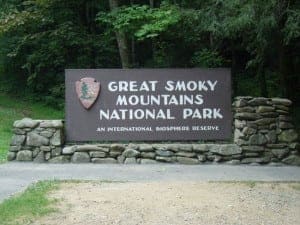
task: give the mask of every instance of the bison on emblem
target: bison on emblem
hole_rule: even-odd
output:
[[[85,109],[90,109],[97,99],[98,96],[100,91],[100,82],[97,82],[94,78],[88,77],[84,77],[86,78],[82,78],[80,81],[76,81],[76,92],[79,99],[81,103]]]

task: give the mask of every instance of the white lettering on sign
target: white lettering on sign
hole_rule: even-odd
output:
[[[214,91],[217,83],[217,81],[213,81],[215,82],[209,80],[205,81],[170,81],[170,80],[166,82],[165,90],[170,91]]]
[[[130,120],[159,119],[165,120],[168,119],[175,119],[175,117],[171,115],[171,110],[169,109],[164,110],[162,109],[157,110],[155,109],[134,109],[136,110],[130,109],[124,109],[112,110],[106,109],[108,110],[100,110],[100,120],[106,119],[107,120],[124,120],[128,119]]]
[[[157,80],[143,81],[119,81],[112,81],[108,83],[108,91],[117,93],[115,105],[118,106],[192,106],[199,106],[204,104],[204,96],[199,92],[207,92],[209,91],[214,92],[218,83],[218,80],[197,80],[199,81],[191,80],[187,81],[179,80],[168,80],[160,84]],[[175,116],[171,115],[171,109],[132,109],[123,108],[119,109],[100,109],[100,120],[138,120],[151,119],[155,120],[159,119],[164,120],[172,120],[176,119]],[[204,108],[200,109],[198,108],[184,108],[182,111],[182,119],[200,119],[204,120],[213,119],[222,119],[223,117],[220,108]],[[159,84],[166,92],[180,92],[180,94],[168,94],[164,93],[156,94],[155,93]],[[118,94],[123,92],[130,93],[132,92],[136,94]],[[141,95],[137,93],[141,91]]]
[[[197,109],[186,108],[184,109],[183,110],[183,119],[189,119],[187,118],[198,119],[222,119],[223,117],[221,113],[220,114],[220,109],[213,108],[212,110],[211,108]]]
[[[156,91],[156,83],[157,85],[158,81],[144,81],[141,83],[140,84],[136,81],[112,81],[108,83],[108,90],[112,92],[129,92],[148,91],[152,91],[152,92]]]
[[[123,106],[132,105],[132,106],[139,105],[145,105],[143,106],[152,105],[199,105],[203,104],[203,96],[199,94],[195,95],[177,95],[179,96],[164,94],[160,94],[162,95],[132,95],[128,96],[122,95],[118,95],[117,98],[116,105],[125,105]]]

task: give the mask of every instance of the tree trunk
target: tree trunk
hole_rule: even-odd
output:
[[[131,38],[131,66],[134,67],[136,66],[136,54],[135,49],[136,51],[135,46],[135,41],[134,34]],[[130,0],[131,7],[132,6],[134,5],[134,0]]]
[[[149,0],[149,2],[150,8],[154,8],[154,0]]]
[[[128,45],[128,41],[124,32],[120,31],[116,31],[116,37],[118,45],[119,52],[122,66],[122,68],[129,68],[131,67],[130,58],[130,51]],[[119,2],[119,0],[109,0],[109,3],[111,11],[112,11],[118,8]]]
[[[237,64],[236,60],[237,54],[233,43],[232,42],[231,53],[231,58],[232,56],[231,62],[232,60],[231,67],[231,71],[232,87],[232,96],[235,96],[237,92],[237,80],[236,76],[237,72]]]
[[[268,97],[267,85],[266,80],[264,68],[264,66],[262,62],[259,66],[258,70],[258,74],[257,74],[259,81],[260,91],[260,95],[264,97]]]

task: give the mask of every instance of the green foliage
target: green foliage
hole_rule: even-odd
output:
[[[287,18],[286,25],[283,29],[284,36],[284,40],[285,44],[289,44],[291,41],[299,39],[300,35],[300,9],[298,5],[298,8],[292,9],[287,10]]]
[[[107,13],[99,13],[96,20],[100,23],[107,23],[115,31],[123,31],[130,34],[135,36],[139,40],[144,40],[150,38],[150,39],[158,36],[162,33],[167,31],[170,27],[176,24],[180,19],[180,15],[179,8],[172,5],[164,4],[159,8],[151,8],[146,5],[134,5],[127,7],[121,7],[111,12]]]
[[[49,181],[42,181],[44,182],[39,182],[32,185],[28,188],[24,192],[6,200],[0,204],[0,216],[1,224],[5,225],[28,224],[33,222],[34,218],[48,214],[52,212],[58,211],[51,205],[56,201],[48,199],[47,194],[52,190],[58,187],[57,182]]]
[[[35,0],[37,1],[22,1],[13,9],[6,13],[6,16],[0,20],[0,68],[2,68],[0,75],[0,80],[8,83],[5,88],[14,93],[16,92],[22,95],[26,92],[30,94],[34,99],[45,101],[54,106],[63,107],[64,87],[64,68],[71,68],[115,67],[119,65],[116,46],[114,41],[114,37],[108,36],[102,32],[98,32],[94,21],[97,8],[95,4],[100,1],[77,1],[73,0],[65,1]]]
[[[150,6],[147,0],[135,1],[133,5],[129,1],[117,0],[119,7],[111,11],[109,7],[109,0],[0,0],[0,89],[11,93],[22,95],[30,95],[32,99],[45,102],[53,106],[63,108],[64,82],[64,68],[112,68],[121,66],[120,53],[115,33],[121,32],[126,38],[123,44],[129,52],[130,59],[134,67],[231,67],[234,84],[234,95],[259,95],[264,94],[269,95],[284,96],[300,102],[299,92],[300,48],[300,12],[299,1],[291,0],[271,0],[262,2],[261,0],[209,0],[205,1],[193,0],[154,0],[154,7]],[[253,79],[257,82],[254,86]]]
[[[211,51],[207,49],[204,49],[200,51],[194,53],[194,55],[191,60],[192,65],[196,67],[210,68],[210,67],[214,68],[216,67],[220,67],[224,64],[224,60],[220,55],[219,57],[218,52],[214,51]]]

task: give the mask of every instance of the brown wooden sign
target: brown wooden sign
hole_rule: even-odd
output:
[[[230,138],[232,133],[231,128],[232,121],[231,106],[231,78],[229,69],[67,69],[66,74],[66,136],[68,141],[126,141],[141,140],[145,141],[172,140],[218,140]]]

